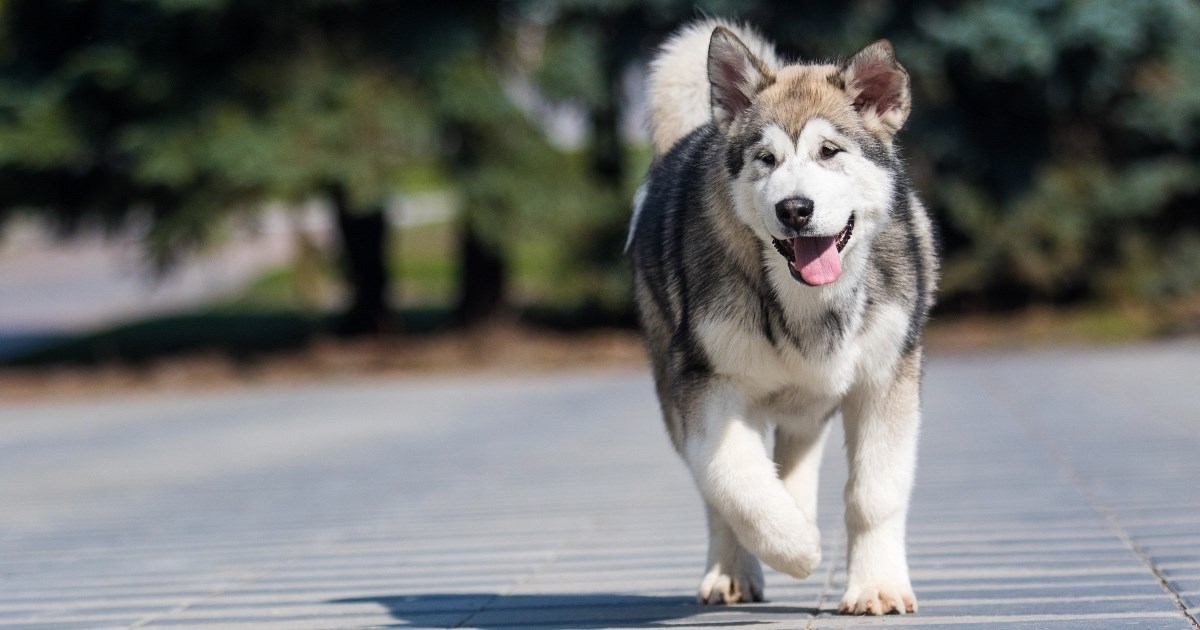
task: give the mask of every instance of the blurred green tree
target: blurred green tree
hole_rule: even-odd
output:
[[[432,82],[439,121],[452,148],[444,156],[444,169],[463,202],[460,229],[460,294],[455,311],[459,324],[470,325],[498,317],[506,317],[509,263],[513,244],[519,240],[563,238],[561,216],[586,205],[595,188],[578,162],[550,144],[543,129],[506,95],[506,79],[510,84],[507,89],[529,89],[519,84],[519,71],[503,66],[505,56],[493,48],[491,58],[476,54],[462,54],[442,65],[438,79]],[[541,270],[542,274],[551,275],[553,270]]]
[[[1006,306],[1035,300],[1058,302],[1083,299],[1159,299],[1197,292],[1200,282],[1200,114],[1200,3],[1170,0],[1127,3],[1092,0],[1024,0],[1020,2],[972,2],[946,9],[925,4],[916,13],[916,26],[909,40],[926,113],[910,136],[921,145],[934,186],[929,187],[942,211],[948,251],[945,287],[949,297],[967,305]]]
[[[384,206],[402,171],[433,150],[433,124],[419,93],[406,78],[404,63],[412,63],[412,50],[378,44],[402,37],[405,25],[387,3],[329,1],[240,3],[217,0],[13,0],[2,7],[3,48],[0,52],[0,212],[34,209],[54,218],[65,233],[97,221],[114,230],[135,221],[147,223],[146,249],[160,270],[210,238],[225,216],[270,199],[298,200],[321,195],[335,208],[352,300],[342,324],[346,333],[383,330],[387,323]]]
[[[160,270],[208,240],[227,216],[272,200],[326,199],[335,211],[352,299],[342,323],[345,332],[375,332],[388,322],[385,203],[413,170],[434,171],[461,198],[458,320],[465,325],[496,316],[506,305],[508,244],[589,195],[589,182],[580,169],[547,141],[543,130],[510,97],[519,73],[513,62],[513,28],[523,9],[516,4],[464,0],[399,4],[378,0],[319,0],[242,3],[214,0],[17,0],[4,6],[0,58],[0,165],[0,216],[26,208],[53,217],[66,235],[85,223],[100,222],[113,230],[137,221],[148,223],[147,251]]]

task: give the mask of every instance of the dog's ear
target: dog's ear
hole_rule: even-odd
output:
[[[868,130],[890,139],[901,129],[911,111],[911,98],[909,74],[896,60],[892,44],[887,40],[879,40],[865,48],[842,64],[840,74],[846,90]]]
[[[727,131],[731,122],[737,114],[748,108],[754,96],[770,82],[770,74],[763,62],[755,57],[741,40],[731,30],[719,25],[713,31],[708,48],[708,75],[712,116],[719,130],[723,133]]]

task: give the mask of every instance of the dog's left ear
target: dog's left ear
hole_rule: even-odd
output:
[[[896,60],[892,44],[887,40],[879,40],[865,48],[841,65],[840,74],[847,92],[869,131],[884,136],[889,140],[901,129],[911,111],[911,98],[909,74]]]

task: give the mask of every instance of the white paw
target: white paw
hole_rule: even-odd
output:
[[[743,560],[730,570],[726,570],[719,565],[712,567],[704,577],[700,586],[698,597],[699,603],[712,605],[757,602],[763,601],[763,591],[764,581],[761,568],[757,560],[751,557]]]
[[[790,576],[797,579],[804,579],[811,575],[820,564],[822,557],[819,549],[802,551],[786,555],[779,554],[763,555],[764,561],[773,568]]]
[[[859,585],[853,583],[849,585],[840,603],[839,612],[843,614],[866,615],[882,615],[894,612],[900,614],[917,612],[917,601],[910,585],[906,580],[893,583],[880,582]]]
[[[820,534],[816,527],[809,526],[796,531],[796,535],[786,536],[770,536],[760,537],[747,547],[752,550],[757,557],[773,568],[798,579],[805,579],[818,567],[821,561]]]

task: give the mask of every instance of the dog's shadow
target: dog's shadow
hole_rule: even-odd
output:
[[[818,609],[747,604],[732,606],[701,606],[692,598],[595,593],[591,594],[553,594],[503,595],[484,593],[441,593],[367,597],[333,600],[334,604],[353,604],[374,603],[385,607],[390,615],[400,622],[397,627],[465,627],[486,629],[494,628],[535,627],[563,629],[618,628],[661,628],[673,625],[667,622],[691,618],[688,625],[694,627],[717,627],[769,623],[752,617],[767,612],[778,615],[815,615]]]

